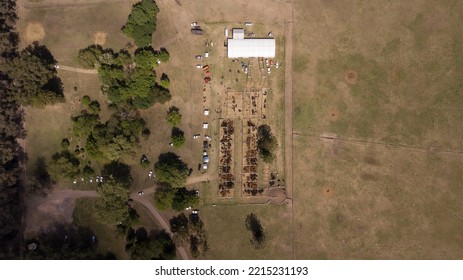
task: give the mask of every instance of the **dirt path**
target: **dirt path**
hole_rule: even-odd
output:
[[[292,218],[294,218],[293,207],[293,170],[292,166],[293,164],[292,155],[293,147],[292,142],[293,132],[292,115],[293,111],[292,104],[292,49],[293,45],[292,34],[292,20],[285,23],[285,37],[286,41],[285,48],[285,186],[287,194],[287,197],[291,199],[291,212]],[[294,259],[294,241],[293,243],[294,227],[291,232],[291,243],[293,259]]]
[[[186,184],[187,185],[191,185],[205,181],[211,180],[209,174],[205,173],[198,176],[192,177],[188,177]]]
[[[153,205],[150,200],[151,196],[147,196],[145,192],[145,195],[141,196],[140,196],[136,194],[132,194],[131,197],[133,200],[143,205],[152,215],[158,222],[161,226],[168,234],[172,236],[172,232],[170,231],[170,227],[168,223],[164,220],[157,210]],[[183,260],[189,260],[188,255],[184,247],[177,247],[177,250]],[[148,188],[147,191],[152,189],[153,188]]]
[[[22,6],[27,9],[38,9],[57,8],[59,7],[88,6],[104,4],[111,4],[119,2],[129,2],[129,0],[101,0],[79,1],[75,1],[51,0],[47,0],[49,1],[37,2],[33,3],[29,2],[25,2]]]
[[[68,66],[60,65],[58,70],[62,70],[74,72],[86,74],[98,74],[98,70],[94,69],[87,69],[79,68]]]

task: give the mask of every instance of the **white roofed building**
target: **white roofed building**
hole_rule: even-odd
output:
[[[256,38],[244,39],[244,29],[233,29],[233,38],[228,40],[228,58],[248,58],[252,57],[275,58],[275,49],[276,47],[274,38]]]

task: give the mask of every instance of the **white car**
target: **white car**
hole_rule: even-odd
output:
[[[208,154],[206,150],[203,150],[203,156],[207,156],[207,154]]]
[[[202,69],[203,66],[201,64],[197,64],[196,67],[196,68],[201,69]]]
[[[198,139],[200,136],[200,134],[195,134],[194,136],[193,134],[193,139]]]
[[[173,146],[173,142],[171,142],[170,141],[169,146]]]
[[[189,207],[185,208],[186,211],[188,211],[192,209],[192,207]]]
[[[208,135],[206,133],[205,137],[207,141],[211,141],[212,138]]]
[[[139,191],[137,194],[140,196],[141,196],[145,193],[143,191]]]
[[[207,162],[204,162],[203,165],[203,169],[206,170],[208,169],[208,165]]]
[[[196,210],[192,210],[192,214],[199,214],[199,210],[195,209]]]

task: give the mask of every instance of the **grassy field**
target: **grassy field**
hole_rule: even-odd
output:
[[[296,1],[295,7],[293,74],[294,124],[294,244],[296,259],[461,259],[463,243],[459,230],[463,224],[461,158],[463,129],[459,124],[463,118],[461,107],[463,102],[461,76],[463,69],[463,40],[459,39],[463,5],[457,1],[418,1],[407,3],[399,1],[380,2],[344,1]],[[324,133],[335,133],[342,141],[322,140],[318,137]]]
[[[204,208],[201,212],[201,218],[204,222],[206,227],[208,245],[210,249],[205,257],[207,259],[291,259],[291,248],[290,223],[284,222],[290,218],[285,207],[269,205],[218,205]],[[252,236],[250,231],[247,231],[245,225],[245,217],[251,213],[255,213],[260,221],[264,230],[266,237],[266,247],[260,250],[254,249],[250,242]]]
[[[101,44],[105,47],[113,48],[117,51],[125,46],[128,40],[120,30],[125,23],[130,12],[131,6],[130,1],[113,1],[108,5],[109,1],[101,1],[101,3],[93,1],[89,3],[85,0],[63,2],[59,5],[44,0],[38,3],[31,3],[24,1],[18,1],[18,15],[20,19],[18,26],[22,46],[29,44],[33,41],[37,40],[48,47],[60,64],[72,66],[78,66],[76,61],[78,50],[86,47],[89,45],[97,43]]]

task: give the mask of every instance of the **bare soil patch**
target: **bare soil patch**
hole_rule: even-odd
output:
[[[29,23],[26,28],[25,36],[25,40],[29,43],[36,41],[40,41],[44,39],[45,35],[45,30],[42,24],[38,23]]]
[[[337,121],[339,117],[340,112],[339,111],[337,108],[330,108],[326,113],[326,118],[331,122]]]
[[[104,45],[106,43],[106,39],[107,33],[103,32],[96,32],[94,35],[94,44],[99,45]]]
[[[356,71],[352,70],[347,70],[345,74],[345,79],[346,83],[350,84],[351,85],[355,85],[358,81],[358,73]]]

